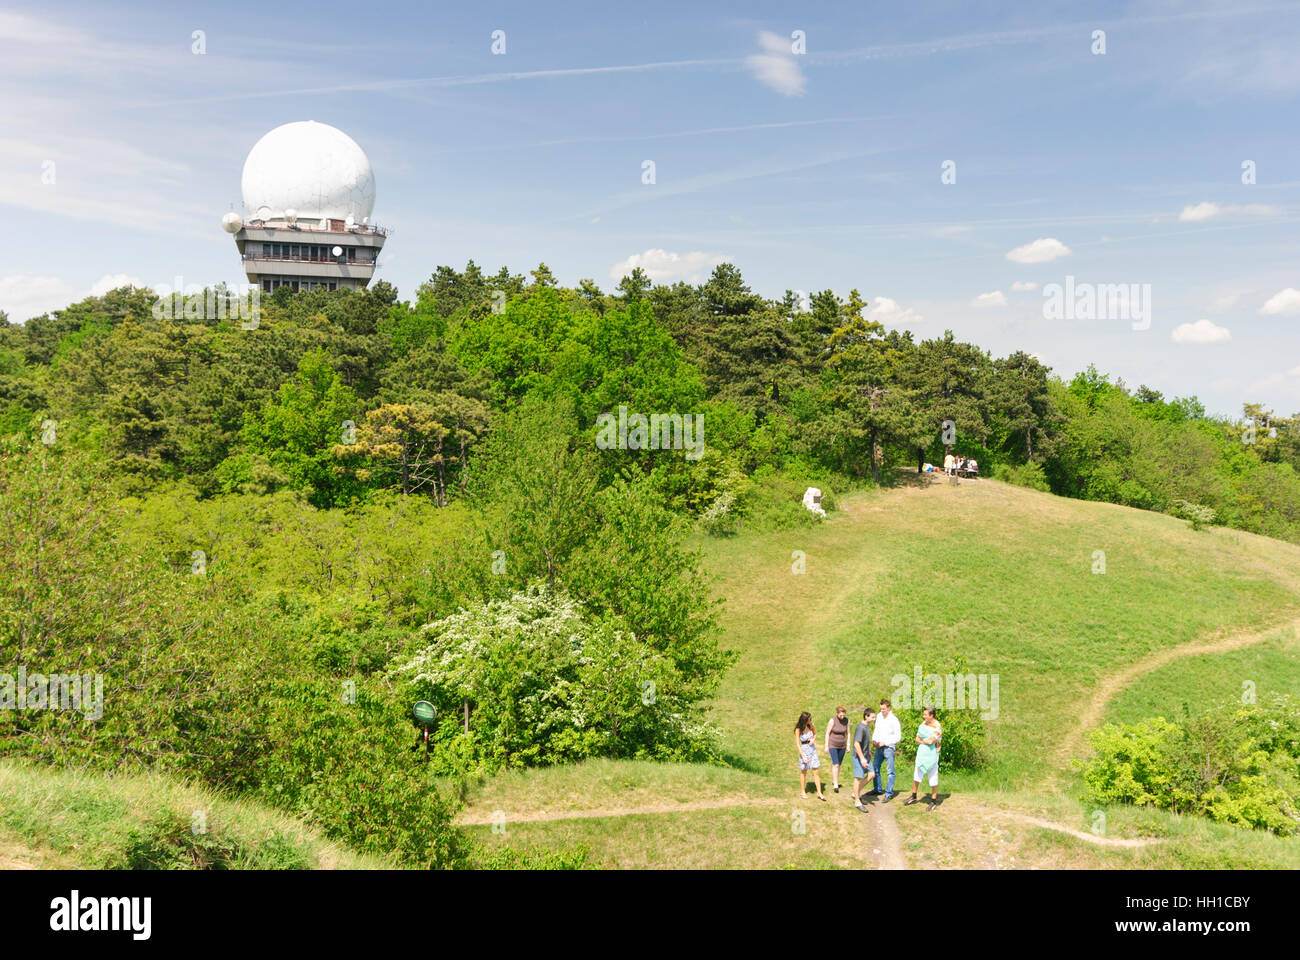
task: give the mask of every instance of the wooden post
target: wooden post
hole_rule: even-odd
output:
[[[469,711],[468,699],[463,701],[464,721],[464,732],[468,735]]]

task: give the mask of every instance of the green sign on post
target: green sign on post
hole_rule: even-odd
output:
[[[435,706],[430,702],[422,700],[415,703],[412,708],[412,715],[415,723],[420,729],[420,737],[412,750],[418,750],[422,741],[427,755],[431,752],[431,745],[429,741],[429,725],[435,721],[437,712]]]

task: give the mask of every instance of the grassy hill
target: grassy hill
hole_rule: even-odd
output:
[[[161,776],[109,776],[8,761],[0,762],[0,869],[84,868],[105,869],[336,869],[381,868],[389,865],[374,857],[357,854],[327,840],[296,819],[253,803],[222,798],[210,791]]]
[[[1109,718],[1130,720],[1239,695],[1248,679],[1259,697],[1300,689],[1300,547],[1223,528],[1198,531],[1167,515],[1052,496],[987,480],[956,485],[906,474],[895,488],[852,494],[820,527],[699,540],[725,605],[725,645],[741,653],[716,698],[713,713],[733,769],[608,762],[503,775],[472,787],[462,821],[497,844],[588,847],[594,863],[612,866],[1046,866],[1125,867],[1300,866],[1300,845],[1273,836],[1147,810],[1107,809],[1104,833],[1094,832],[1098,811],[1084,808],[1071,760],[1086,754],[1086,731]],[[999,715],[990,725],[990,764],[975,775],[943,771],[939,809],[874,804],[865,815],[853,809],[847,789],[825,803],[798,799],[790,740],[798,712],[811,709],[819,729],[840,702],[853,709],[892,694],[891,676],[946,665],[959,654],[971,672],[999,675]],[[806,573],[792,573],[793,552],[803,551]],[[900,769],[898,790],[910,790],[910,769]]]

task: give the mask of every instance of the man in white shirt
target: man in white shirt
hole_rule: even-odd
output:
[[[871,791],[873,795],[880,795],[882,782],[884,786],[884,802],[888,802],[894,796],[895,768],[894,758],[895,749],[901,738],[901,727],[897,716],[893,714],[891,702],[887,699],[882,699],[872,734],[872,743],[874,747],[874,756],[873,765],[875,789]],[[887,770],[887,781],[881,778],[882,760]]]

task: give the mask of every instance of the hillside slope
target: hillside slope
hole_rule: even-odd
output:
[[[211,791],[158,775],[122,776],[58,769],[16,761],[0,761],[0,869],[337,869],[382,868],[390,866],[378,858],[357,854],[321,837],[315,830],[287,815],[251,802],[226,799]]]
[[[1172,517],[1105,504],[1070,500],[985,480],[957,485],[912,475],[892,489],[854,494],[820,527],[699,541],[725,603],[725,645],[741,653],[714,701],[714,716],[735,769],[607,763],[505,775],[472,789],[465,820],[486,833],[495,815],[499,843],[588,844],[597,862],[630,866],[886,865],[900,850],[908,865],[1001,866],[1072,863],[1084,866],[1151,866],[1291,863],[1295,850],[1273,837],[1130,809],[1111,810],[1103,837],[1092,829],[1096,812],[1082,810],[1070,760],[1085,753],[1085,731],[1106,717],[1108,705],[1153,672],[1258,647],[1294,650],[1300,618],[1300,547],[1222,528],[1199,531]],[[825,804],[798,799],[790,732],[800,710],[811,710],[820,730],[838,703],[858,709],[894,692],[891,677],[946,666],[960,655],[970,671],[999,677],[997,717],[989,722],[991,763],[977,775],[944,774],[938,811],[874,804],[865,816],[853,809],[845,790]],[[1240,695],[1238,672],[1201,670],[1152,691],[1143,704],[1173,713],[1187,703]],[[1282,673],[1252,677],[1260,697],[1295,689],[1294,659],[1274,659]],[[898,790],[910,789],[910,770],[900,770]],[[794,573],[795,551],[803,552],[805,573]]]

